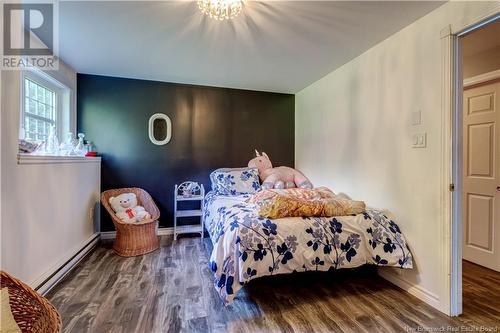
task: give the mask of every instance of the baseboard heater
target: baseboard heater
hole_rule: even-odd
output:
[[[92,238],[88,240],[86,244],[76,253],[60,266],[52,273],[45,279],[34,288],[39,294],[45,295],[74,268],[81,260],[85,258],[88,253],[96,246],[100,238],[100,233],[96,233]]]

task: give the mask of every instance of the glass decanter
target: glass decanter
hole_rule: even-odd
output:
[[[72,155],[81,156],[85,156],[86,152],[84,141],[84,139],[85,135],[82,133],[78,133],[78,142],[76,146],[74,147]]]
[[[67,156],[65,155],[70,155],[72,151],[75,146],[75,141],[73,138],[73,134],[72,132],[68,132],[65,139],[61,144],[59,148],[60,154],[60,155]]]
[[[55,132],[55,128],[56,127],[52,126],[49,128],[49,132],[45,145],[45,154],[48,155],[58,155],[59,153],[59,142]]]

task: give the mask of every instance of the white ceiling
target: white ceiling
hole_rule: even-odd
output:
[[[243,13],[232,21],[221,22],[210,19],[199,12],[195,1],[153,1],[149,2],[111,1],[60,2],[59,37],[60,57],[78,72],[105,75],[192,84],[291,93],[297,92],[437,7],[444,3],[433,1],[373,1],[361,2],[341,1],[268,1],[264,2],[246,1]]]

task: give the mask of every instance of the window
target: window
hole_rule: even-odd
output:
[[[25,140],[34,141],[44,141],[48,136],[50,127],[53,126],[57,129],[57,123],[56,110],[57,106],[56,101],[56,92],[38,83],[27,77],[24,77],[24,119],[23,123],[24,129],[24,136]]]
[[[69,88],[42,71],[36,70],[23,71],[22,79],[21,92],[22,102],[20,116],[20,131],[19,138],[28,141],[37,142],[41,142],[47,139],[51,128],[54,127],[55,133],[58,138],[62,139],[63,135],[73,129],[72,122],[75,116],[71,114],[71,104],[70,100],[71,92]]]

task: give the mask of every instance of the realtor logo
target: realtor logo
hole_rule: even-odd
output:
[[[2,6],[3,29],[2,40],[1,69],[23,69],[32,67],[36,67],[42,69],[57,69],[58,65],[57,50],[57,44],[55,18],[55,11],[56,5],[50,2],[20,3],[6,3],[4,2]]]

